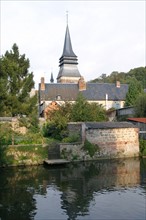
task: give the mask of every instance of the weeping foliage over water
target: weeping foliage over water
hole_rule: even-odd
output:
[[[17,220],[29,220],[33,219],[42,220],[71,219],[69,220],[82,219],[117,219],[126,219],[146,219],[146,159],[129,159],[111,160],[76,163],[65,166],[53,166],[51,167],[39,166],[8,168],[0,168],[0,220],[9,220],[13,219]]]

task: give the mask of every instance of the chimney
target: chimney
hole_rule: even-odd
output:
[[[120,81],[116,81],[116,87],[119,88],[120,88]]]
[[[83,77],[84,76],[81,76],[78,82],[79,90],[80,91],[86,90],[86,83]]]
[[[45,81],[44,77],[41,77],[41,88],[39,89],[44,90],[45,90]]]

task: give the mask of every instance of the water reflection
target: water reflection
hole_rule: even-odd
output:
[[[132,211],[136,217],[143,218],[145,214],[144,211],[144,205],[146,189],[146,159],[141,160],[137,159],[126,159],[88,162],[84,163],[70,164],[65,167],[52,167],[52,168],[40,166],[36,167],[2,168],[0,170],[0,219],[7,219],[5,220],[13,219],[17,220],[18,219],[64,219],[106,219],[110,218],[111,208],[109,204],[114,204],[115,200],[123,199],[128,201],[129,198],[134,198],[135,201],[130,200],[133,206],[137,207],[137,202],[143,204],[139,206],[139,211],[135,210]],[[120,215],[120,211],[116,210],[119,216]],[[126,216],[131,217],[128,212]],[[98,218],[97,217],[97,206],[98,208]],[[122,215],[118,217],[124,219]],[[126,195],[122,195],[124,191]],[[137,197],[138,193],[141,197]],[[106,209],[102,209],[103,205]],[[114,219],[118,219],[116,215]],[[136,197],[133,196],[135,192]],[[119,209],[123,209],[120,206]],[[120,192],[122,196],[120,197]],[[135,214],[137,212],[137,217]]]

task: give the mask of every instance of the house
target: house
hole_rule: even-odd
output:
[[[47,118],[47,113],[48,115],[51,108],[52,110],[52,105],[61,105],[67,101],[70,102],[74,102],[77,98],[78,94],[81,93],[85,97],[87,101],[92,102],[98,103],[102,105],[107,109],[113,108],[118,109],[123,107],[127,91],[128,91],[128,84],[122,84],[118,81],[115,83],[94,83],[86,82],[84,78],[80,73],[78,69],[78,59],[74,52],[73,52],[70,35],[68,24],[67,24],[64,43],[63,51],[62,55],[59,60],[59,65],[60,69],[57,78],[57,83],[54,83],[53,74],[51,73],[50,83],[46,82],[44,77],[41,78],[41,82],[39,84],[38,94],[39,98],[39,113],[40,117],[44,117]]]

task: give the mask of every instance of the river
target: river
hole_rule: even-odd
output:
[[[0,168],[0,220],[29,220],[33,219],[40,220],[63,220],[67,219],[70,220],[81,219],[88,220],[92,219],[117,220],[146,220],[146,159],[141,159],[137,158],[135,159],[103,160],[70,164],[63,166],[39,166],[4,168]]]

